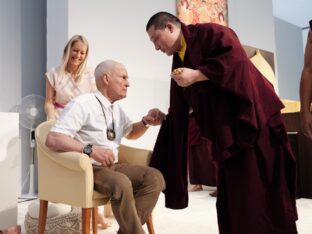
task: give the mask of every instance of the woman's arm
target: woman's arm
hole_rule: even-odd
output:
[[[51,85],[47,77],[46,78],[46,95],[44,107],[46,115],[47,115],[47,120],[54,120],[56,119],[56,115],[54,106],[55,90]]]

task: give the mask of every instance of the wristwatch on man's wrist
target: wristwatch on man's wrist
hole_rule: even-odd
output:
[[[88,144],[83,148],[82,153],[87,154],[89,156],[90,156],[93,150],[92,147],[94,146],[92,144]]]
[[[148,124],[144,119],[144,117],[142,117],[142,120],[141,120],[143,124],[146,128],[150,127],[151,125]]]

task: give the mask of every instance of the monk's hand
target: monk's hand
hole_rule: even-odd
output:
[[[177,68],[172,71],[172,75],[178,75],[182,73],[184,69],[185,68],[180,67],[182,68]]]
[[[183,87],[187,87],[191,85],[196,82],[201,81],[207,80],[209,79],[198,70],[191,69],[189,68],[181,67],[172,71],[171,76],[171,77],[179,86]]]

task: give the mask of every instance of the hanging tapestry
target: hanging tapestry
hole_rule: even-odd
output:
[[[177,0],[177,16],[183,23],[188,24],[205,23],[210,22],[220,24],[228,27],[228,17],[227,0]]]

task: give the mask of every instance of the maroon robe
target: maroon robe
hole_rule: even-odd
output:
[[[202,136],[209,139],[212,143],[213,155],[218,162],[218,188],[217,209],[219,229],[221,234],[290,234],[297,233],[295,221],[297,217],[295,201],[295,177],[296,173],[295,158],[292,154],[280,112],[283,106],[270,84],[252,64],[243,49],[235,33],[229,28],[214,24],[202,24],[186,26],[182,23],[182,31],[187,44],[187,49],[183,63],[176,52],[174,56],[172,70],[181,67],[186,67],[199,70],[210,79],[206,81],[197,82],[186,88],[179,87],[175,81],[171,80],[170,101],[170,106],[167,118],[162,125],[154,148],[151,165],[159,169],[164,175],[166,182],[165,198],[166,207],[177,209],[184,208],[188,206],[187,185],[187,157],[188,112],[190,103]]]
[[[211,149],[212,145],[208,139],[202,137],[200,133],[199,129],[193,116],[193,114],[190,114],[189,125],[188,132],[189,130],[188,137],[189,148],[188,155],[188,166],[189,180],[190,184],[212,186],[216,186],[216,164],[213,160]]]

